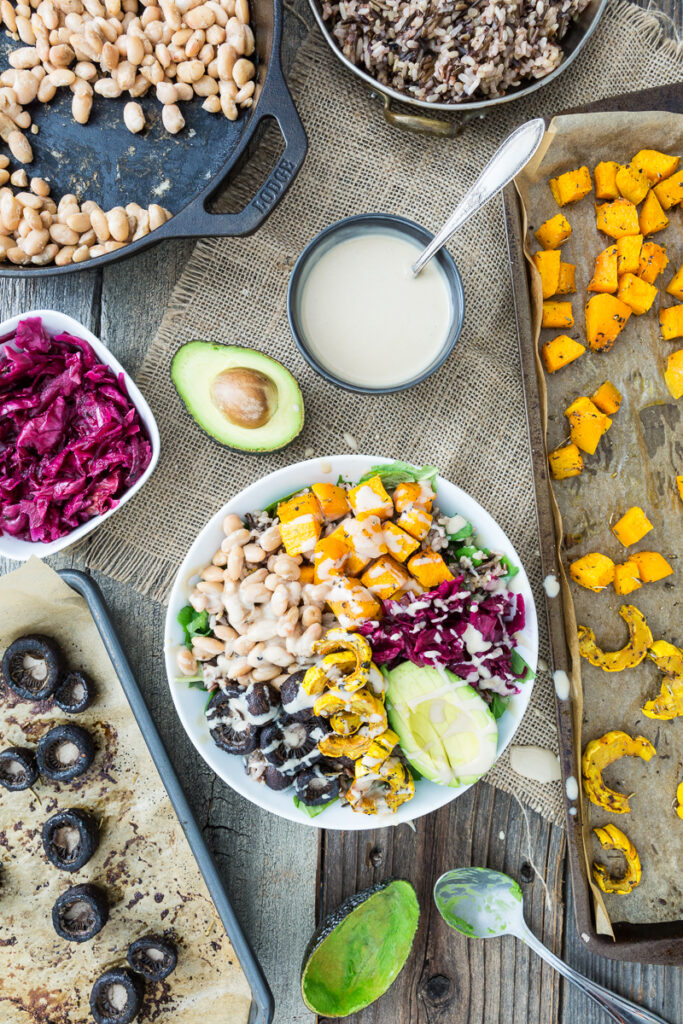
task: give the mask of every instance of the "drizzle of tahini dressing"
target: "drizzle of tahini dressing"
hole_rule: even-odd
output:
[[[436,261],[432,260],[415,279],[409,271],[423,247],[397,232],[373,230],[345,239],[331,246],[314,262],[303,283],[300,302],[301,323],[310,350],[318,361],[340,379],[360,386],[387,387],[403,383],[417,376],[433,362],[443,348],[451,320],[451,299],[446,277]]]

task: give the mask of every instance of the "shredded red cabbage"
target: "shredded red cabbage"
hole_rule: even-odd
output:
[[[33,542],[48,542],[64,536],[83,523],[111,509],[142,474],[151,460],[151,445],[137,411],[128,396],[122,374],[117,378],[110,367],[99,362],[89,342],[66,333],[50,337],[39,317],[20,320],[15,332],[0,339],[0,531]]]
[[[419,666],[442,666],[478,689],[494,691],[503,695],[519,692],[519,683],[525,676],[528,668],[522,663],[520,668],[514,663],[513,654],[516,644],[514,634],[525,627],[524,597],[508,590],[500,592],[470,591],[463,585],[464,577],[459,575],[455,580],[442,583],[438,588],[420,595],[406,594],[398,600],[383,601],[383,617],[378,621],[367,621],[357,628],[367,637],[372,647],[374,660],[391,668],[401,661],[409,660]]]

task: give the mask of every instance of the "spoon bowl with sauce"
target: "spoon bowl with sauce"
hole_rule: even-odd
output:
[[[294,339],[305,359],[329,382],[351,391],[369,394],[390,393],[407,389],[424,380],[441,367],[453,349],[462,328],[465,307],[462,281],[453,258],[442,248],[416,278],[410,267],[434,236],[412,220],[381,213],[349,217],[330,226],[315,237],[303,251],[292,272],[288,292],[288,317]]]

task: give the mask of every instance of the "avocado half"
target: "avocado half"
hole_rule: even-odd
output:
[[[196,340],[182,345],[174,355],[171,366],[171,378],[176,389],[191,416],[202,430],[221,445],[241,451],[255,452],[276,450],[289,444],[301,432],[304,422],[304,408],[302,394],[294,377],[282,364],[264,353],[243,347],[217,344]]]
[[[419,921],[419,907],[415,891],[410,882],[390,878],[348,898],[324,921],[309,943],[302,965],[301,987],[304,1001],[310,1010],[327,1017],[343,1017],[363,1009],[384,994],[401,971],[410,953]]]

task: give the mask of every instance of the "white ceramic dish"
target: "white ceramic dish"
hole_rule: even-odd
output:
[[[309,460],[275,471],[251,485],[226,503],[210,520],[194,542],[180,568],[171,593],[165,628],[165,659],[171,695],[183,726],[202,758],[228,785],[258,806],[299,823],[330,829],[365,830],[412,820],[439,808],[465,791],[468,787],[453,789],[422,780],[417,783],[414,799],[400,806],[395,814],[383,818],[355,813],[348,807],[333,805],[313,819],[294,807],[292,789],[276,792],[246,777],[242,758],[222,752],[210,738],[204,714],[206,694],[180,681],[175,656],[182,641],[182,631],[175,618],[185,604],[198,573],[211,559],[224,536],[221,526],[222,518],[230,511],[242,515],[268,505],[276,499],[318,481],[336,482],[339,475],[354,482],[373,466],[392,460],[356,454]],[[534,672],[537,664],[538,634],[536,611],[528,579],[516,551],[505,534],[490,515],[460,488],[438,476],[437,502],[440,509],[450,515],[460,513],[473,523],[479,543],[507,555],[520,570],[510,583],[511,589],[524,595],[526,623],[517,648]],[[533,682],[524,683],[520,693],[512,697],[509,707],[499,721],[499,755],[509,744],[529,703]]]
[[[14,331],[19,321],[31,317],[40,317],[51,335],[66,332],[85,340],[91,345],[100,362],[109,365],[116,375],[123,374],[127,391],[145,427],[151,443],[152,453],[150,463],[140,477],[119,500],[115,507],[81,525],[63,537],[48,543],[26,541],[6,534],[0,534],[0,554],[11,559],[23,561],[32,556],[43,558],[53,554],[80,540],[112,515],[137,493],[151,475],[158,461],[160,450],[160,437],[156,422],[148,404],[135,384],[118,361],[104,344],[85,327],[70,316],[53,310],[32,310],[7,320],[0,324],[0,337]]]

